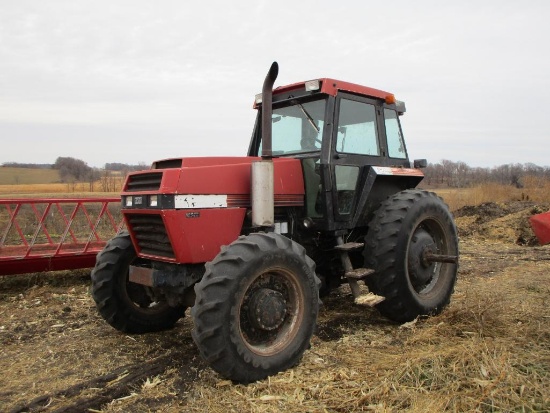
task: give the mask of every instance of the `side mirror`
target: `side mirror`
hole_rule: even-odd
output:
[[[427,160],[425,159],[415,159],[413,164],[414,166],[414,168],[426,168],[427,166]]]

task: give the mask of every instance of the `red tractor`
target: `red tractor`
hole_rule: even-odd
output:
[[[122,210],[128,231],[110,240],[99,256],[92,274],[93,296],[102,317],[115,328],[126,333],[143,333],[172,328],[190,306],[194,325],[192,335],[203,358],[222,376],[240,382],[253,382],[296,365],[308,346],[316,324],[321,295],[347,282],[357,303],[375,306],[384,315],[400,323],[440,312],[449,302],[457,276],[458,246],[456,227],[445,203],[433,193],[414,189],[423,178],[420,168],[426,166],[426,160],[409,161],[399,121],[406,108],[394,95],[380,90],[326,78],[273,88],[279,66],[274,62],[265,80],[262,94],[255,98],[258,115],[246,157],[208,157],[171,159],[154,162],[150,170],[129,174],[122,191]]]

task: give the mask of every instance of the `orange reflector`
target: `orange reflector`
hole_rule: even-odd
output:
[[[388,104],[394,104],[396,101],[395,96],[392,94],[390,94],[386,96],[385,101]]]

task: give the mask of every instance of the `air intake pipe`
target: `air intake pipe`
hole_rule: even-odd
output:
[[[256,227],[274,227],[274,189],[273,180],[274,172],[272,158],[272,91],[274,83],[278,75],[278,66],[277,62],[273,62],[265,79],[262,90],[262,117],[261,121],[262,141],[262,161],[252,162],[251,181],[252,225]]]

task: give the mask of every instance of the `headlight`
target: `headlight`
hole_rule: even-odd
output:
[[[158,205],[158,196],[156,195],[151,195],[149,198],[149,206],[153,207],[157,207]]]
[[[320,84],[319,80],[311,80],[305,82],[305,90],[308,91],[318,91],[320,88]]]
[[[126,197],[125,198],[125,206],[128,207],[132,207],[133,205],[132,196],[128,196]]]

